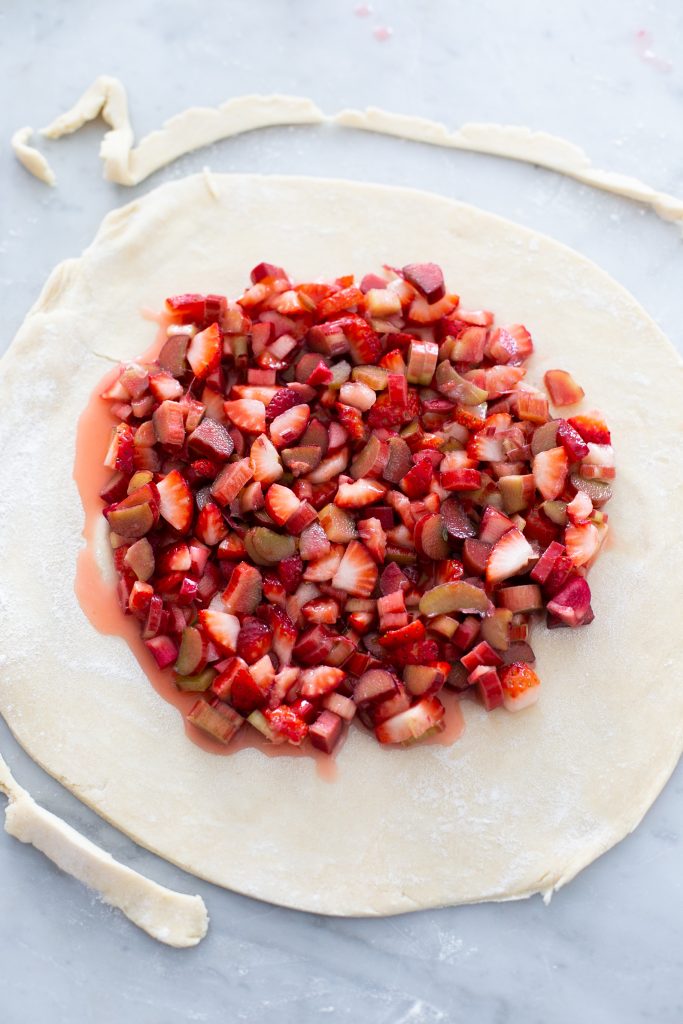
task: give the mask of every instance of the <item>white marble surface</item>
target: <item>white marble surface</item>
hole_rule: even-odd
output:
[[[681,883],[683,773],[680,768],[637,832],[593,865],[544,907],[539,898],[521,903],[454,908],[382,920],[332,920],[273,908],[200,883],[140,849],[89,811],[28,759],[1,725],[0,748],[20,782],[38,799],[129,864],[172,886],[203,894],[213,918],[208,939],[192,951],[174,951],[156,944],[33,851],[0,832],[0,1019],[6,1024],[220,1021],[375,1024],[544,1024],[679,1023],[683,1020],[683,891]],[[120,75],[129,87],[135,129],[143,134],[189,103],[213,104],[242,91],[285,91],[310,95],[329,113],[343,105],[380,105],[447,121],[488,120],[523,123],[562,134],[583,145],[599,164],[633,173],[666,190],[683,194],[683,12],[680,5],[617,0],[569,0],[561,5],[508,0],[376,0],[368,18],[354,14],[354,0],[164,1],[25,0],[4,5],[0,13],[3,55],[0,73],[0,139],[24,123],[40,127],[66,106],[101,71]],[[35,182],[13,160],[6,144],[0,153],[0,284],[3,307],[2,343],[7,344],[54,263],[83,249],[106,211],[161,182],[201,168],[311,173],[416,185],[471,201],[553,235],[598,261],[637,296],[673,339],[681,346],[683,240],[677,231],[629,202],[592,192],[549,172],[497,160],[324,128],[274,129],[221,144],[186,158],[133,191],[103,182],[97,154],[98,126],[47,148],[60,182],[56,191]],[[654,59],[635,35],[641,28],[651,32]],[[394,30],[383,43],[372,34],[378,25]]]

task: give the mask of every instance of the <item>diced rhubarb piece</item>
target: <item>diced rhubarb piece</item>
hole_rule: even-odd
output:
[[[402,271],[404,279],[410,284],[430,303],[438,302],[446,294],[443,273],[440,267],[433,263],[424,263],[420,264],[410,264],[405,266]]]
[[[299,445],[291,448],[283,449],[281,454],[283,463],[295,477],[303,476],[309,473],[319,465],[322,459],[322,452],[320,447],[314,446]]]
[[[397,681],[395,675],[384,669],[371,669],[360,676],[353,690],[353,699],[356,705],[363,705],[374,702],[386,700],[397,692]]]
[[[178,654],[178,649],[175,643],[169,636],[162,635],[158,635],[144,641],[145,645],[155,659],[157,665],[161,670],[174,663]]]
[[[540,584],[545,583],[552,569],[555,562],[560,555],[563,555],[565,550],[563,545],[556,541],[552,541],[545,550],[531,571],[530,574],[531,579]]]
[[[500,656],[486,640],[480,642],[469,651],[468,653],[461,657],[460,661],[470,674],[480,665],[490,666],[498,666],[502,664],[502,660]]]
[[[520,391],[517,395],[517,409],[518,415],[521,420],[533,423],[543,424],[547,422],[549,417],[548,402],[547,398],[540,394],[527,391]]]
[[[316,625],[299,634],[293,653],[297,661],[312,665],[324,663],[334,643],[334,635],[324,625]]]
[[[405,711],[387,720],[375,728],[375,736],[381,744],[408,744],[443,729],[444,725],[445,708],[437,698],[432,696],[424,698]]]
[[[449,664],[436,663],[435,665],[407,665],[403,672],[403,681],[408,692],[413,696],[421,697],[427,695],[435,694],[444,684],[450,668]]]
[[[503,690],[503,702],[507,710],[512,711],[520,710],[529,706],[537,701],[540,688],[540,681],[538,677],[528,664],[518,661],[504,667],[499,674]]]
[[[612,488],[610,484],[601,480],[592,479],[592,480],[585,479],[577,472],[572,472],[570,476],[571,483],[576,489],[585,493],[588,495],[596,509],[600,509],[612,496]]]
[[[227,745],[245,720],[234,710],[219,700],[210,704],[201,697],[189,711],[186,717],[187,721],[199,728],[223,744]]]
[[[523,584],[523,585],[499,588],[496,598],[502,606],[514,613],[534,611],[543,609],[543,601],[540,588],[537,584]]]
[[[357,706],[353,700],[336,692],[331,692],[324,696],[322,702],[324,708],[329,711],[338,716],[344,721],[348,723],[355,717]]]
[[[490,603],[486,594],[482,589],[464,581],[456,581],[438,585],[425,593],[420,600],[419,609],[421,614],[430,617],[458,611],[469,613],[483,613],[488,610]]]
[[[580,575],[569,579],[563,587],[548,603],[547,608],[548,612],[560,619],[564,624],[574,627],[582,624],[585,617],[590,608],[591,593],[587,581]]]
[[[308,733],[311,743],[317,748],[328,754],[332,753],[341,738],[343,720],[340,716],[329,710],[325,709],[320,714],[313,724],[309,728]]]
[[[388,448],[388,455],[386,464],[382,471],[382,475],[384,479],[391,483],[397,483],[407,474],[411,467],[411,454],[410,449],[405,440],[399,437],[390,437],[387,442]]]
[[[512,612],[506,608],[496,608],[481,619],[481,635],[485,641],[498,651],[506,651],[509,645],[510,626],[512,617]]]
[[[124,557],[124,561],[126,565],[137,577],[138,581],[147,581],[152,577],[155,567],[155,563],[154,550],[146,537],[141,537],[128,548]]]
[[[500,653],[505,664],[512,664],[516,662],[522,661],[527,663],[531,663],[535,661],[535,656],[533,651],[528,643],[522,641],[511,643],[507,650]]]
[[[200,672],[186,676],[181,676],[175,673],[175,681],[177,688],[184,692],[205,692],[210,688],[216,677],[216,673],[215,669],[211,667],[207,667]]]
[[[465,651],[469,649],[474,643],[481,631],[481,621],[473,616],[466,616],[462,623],[460,623],[452,638],[453,645],[460,650]],[[488,608],[487,614],[493,609]]]
[[[261,575],[257,569],[245,562],[240,562],[233,571],[227,586],[222,596],[223,603],[226,611],[232,614],[252,614],[260,602],[262,593],[262,584]]]
[[[219,365],[222,352],[222,337],[220,327],[214,322],[204,330],[194,335],[189,344],[187,351],[187,359],[195,376],[202,379],[212,373]]]
[[[174,668],[179,675],[190,675],[202,670],[206,664],[208,650],[206,640],[200,630],[194,627],[186,626],[182,633],[180,646],[177,659]]]
[[[127,541],[135,541],[147,534],[154,524],[154,515],[150,503],[148,502],[124,508],[121,504],[105,511],[105,515],[112,530]]]
[[[553,404],[559,407],[567,406],[575,404],[583,399],[585,394],[583,390],[574,380],[569,372],[562,370],[549,370],[544,375],[544,383]]]
[[[484,510],[480,524],[479,531],[479,540],[483,543],[491,545],[495,544],[503,534],[514,527],[514,523],[505,515],[493,506],[489,505]]]
[[[235,462],[226,464],[221,471],[211,486],[211,494],[220,505],[225,506],[234,500],[242,489],[253,477],[253,470],[249,459],[245,458]]]
[[[471,685],[476,685],[480,697],[488,713],[504,703],[504,695],[502,685],[496,668],[489,666],[480,666],[475,668],[468,678]]]
[[[228,430],[220,423],[206,416],[188,437],[188,444],[189,448],[217,462],[225,462],[234,451],[234,442]]]

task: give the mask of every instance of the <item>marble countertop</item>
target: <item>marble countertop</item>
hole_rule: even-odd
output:
[[[81,804],[25,756],[2,723],[0,751],[32,795],[124,862],[175,888],[203,894],[211,915],[210,935],[195,950],[177,951],[158,945],[35,852],[0,832],[0,1016],[5,1024],[209,1022],[328,1021],[332,1024],[572,1024],[576,1021],[677,1024],[683,1019],[682,765],[636,832],[582,873],[545,908],[539,898],[517,903],[460,907],[379,920],[330,919],[275,908],[204,884],[137,847]],[[121,0],[107,5],[80,0],[26,0],[0,11],[3,51],[0,139],[24,123],[39,127],[67,107],[98,73],[120,75],[129,90],[133,121],[139,136],[188,104],[212,104],[248,91],[308,94],[326,110],[373,104],[442,120],[453,126],[465,120],[516,122],[564,135],[583,146],[599,165],[631,173],[664,190],[683,195],[683,13],[679,6],[624,0],[571,0],[559,6],[507,0],[374,0],[369,14],[356,13],[354,0],[278,2]],[[683,243],[680,233],[640,207],[530,166],[330,128],[270,129],[213,146],[179,161],[134,190],[103,182],[97,152],[101,126],[92,126],[72,138],[45,146],[60,181],[55,191],[35,181],[1,148],[0,283],[4,313],[2,344],[8,344],[53,264],[85,247],[105,212],[158,184],[202,168],[308,173],[413,185],[461,198],[553,235],[597,261],[635,295],[681,348]]]

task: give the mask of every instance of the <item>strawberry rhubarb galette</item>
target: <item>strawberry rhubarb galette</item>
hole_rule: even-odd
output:
[[[349,725],[370,730],[380,744],[413,743],[445,728],[444,692],[475,698],[489,711],[515,711],[536,702],[541,684],[531,643],[532,628],[584,627],[594,619],[587,575],[605,538],[615,465],[609,430],[599,412],[561,413],[584,399],[582,388],[561,368],[545,371],[542,391],[528,380],[525,363],[534,350],[531,335],[523,324],[496,323],[492,311],[464,309],[435,263],[413,264],[363,276],[297,283],[280,267],[261,262],[251,273],[251,283],[238,298],[188,293],[167,298],[163,319],[166,337],[155,361],[128,363],[102,396],[116,421],[104,463],[113,473],[101,493],[118,577],[118,597],[124,613],[136,617],[147,650],[180,690],[198,693],[187,720],[225,745],[240,730],[256,730],[274,744],[311,745],[330,754]]]

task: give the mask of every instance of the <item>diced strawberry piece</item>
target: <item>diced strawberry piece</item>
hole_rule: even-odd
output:
[[[381,744],[410,743],[422,738],[429,734],[442,730],[444,726],[445,709],[437,697],[431,696],[422,699],[408,709],[386,720],[376,727],[375,736]]]
[[[358,288],[354,286],[341,289],[323,299],[318,305],[317,312],[318,316],[322,318],[330,316],[342,311],[356,308],[358,305],[363,303],[364,297],[363,292]]]
[[[567,505],[567,513],[572,523],[577,524],[586,520],[593,514],[593,505],[590,496],[582,491],[578,491],[572,500]]]
[[[540,452],[534,457],[532,468],[535,485],[545,500],[555,500],[562,494],[568,474],[568,460],[566,451],[563,446]]]
[[[207,502],[199,513],[195,526],[195,534],[200,541],[209,546],[218,545],[228,534],[228,527],[218,506],[212,502]]]
[[[478,470],[470,468],[459,468],[440,472],[440,485],[446,490],[463,492],[480,490],[481,486],[481,474]]]
[[[382,354],[382,345],[379,337],[363,317],[356,315],[349,315],[334,322],[342,330],[347,342],[352,362],[357,365],[376,365]]]
[[[292,745],[299,746],[309,733],[309,727],[305,720],[298,714],[294,706],[289,707],[283,705],[276,708],[265,709],[263,713],[271,729],[277,734],[283,737]]]
[[[596,412],[576,416],[568,419],[569,425],[574,428],[585,442],[592,442],[598,444],[611,444],[611,438],[610,432],[600,413]]]
[[[262,586],[261,575],[257,569],[245,562],[240,562],[233,571],[222,597],[225,610],[233,614],[252,614],[260,602],[262,593]]]
[[[196,334],[191,340],[187,352],[187,359],[196,377],[203,379],[217,369],[222,355],[222,335],[219,325],[214,323],[204,330]]]
[[[374,480],[368,479],[361,479],[354,482],[340,483],[335,500],[336,505],[343,508],[360,508],[374,503],[382,499],[387,491],[386,486]]]
[[[266,408],[263,402],[253,399],[244,398],[224,402],[224,411],[234,425],[240,429],[249,433],[262,434],[266,428]]]
[[[269,429],[271,439],[276,448],[288,447],[295,443],[305,430],[309,420],[310,412],[308,405],[298,404],[277,416],[271,421]]]
[[[571,462],[577,461],[587,455],[589,450],[588,446],[581,436],[567,420],[560,420],[557,432],[557,440],[562,444],[566,451]]]
[[[277,566],[277,572],[280,580],[287,594],[294,594],[302,580],[304,568],[301,558],[297,555],[292,555],[279,562]]]
[[[379,642],[380,646],[390,649],[412,644],[421,641],[425,635],[425,627],[423,621],[416,619],[400,628],[390,630],[379,637]]]
[[[433,303],[429,303],[424,297],[419,296],[414,299],[410,305],[407,315],[408,320],[420,325],[427,325],[434,324],[443,317],[451,313],[455,308],[457,297],[453,297],[446,295],[439,300]]]
[[[265,497],[265,507],[272,520],[279,526],[283,526],[298,509],[301,503],[295,494],[290,488],[274,483],[269,487]]]
[[[301,633],[297,641],[293,652],[296,660],[305,664],[319,664],[325,661],[332,648],[334,641],[334,635],[323,625],[316,625]]]
[[[379,566],[383,564],[385,559],[387,540],[386,534],[379,519],[374,517],[371,517],[366,519],[362,519],[357,522],[358,535],[365,546]]]
[[[130,476],[134,469],[134,436],[131,428],[125,424],[120,424],[113,428],[112,439],[103,465]]]
[[[332,581],[332,585],[337,589],[358,597],[369,597],[372,593],[376,584],[378,576],[377,567],[371,555],[363,545],[356,541],[352,541],[346,549]]]
[[[547,607],[548,612],[560,619],[565,624],[572,627],[581,625],[590,608],[591,593],[587,581],[580,575],[569,579],[559,592],[548,602]]]
[[[518,529],[514,528],[502,535],[490,551],[486,564],[486,578],[488,583],[497,583],[524,570],[535,553],[522,533]]]
[[[597,527],[592,523],[586,522],[566,527],[565,534],[565,543],[567,555],[571,560],[574,566],[579,566],[590,562],[597,552],[600,546],[600,537]]]
[[[199,611],[198,615],[200,626],[217,649],[220,654],[227,655],[235,654],[237,647],[237,641],[240,630],[239,619],[234,615],[214,609],[205,609]]]
[[[431,459],[423,456],[408,472],[400,481],[399,485],[404,493],[410,498],[415,498],[423,496],[428,491],[434,476],[434,468]]]
[[[537,701],[540,688],[540,679],[528,664],[521,662],[515,662],[504,667],[499,674],[503,690],[503,702],[508,711],[517,711],[529,706]]]
[[[505,327],[495,327],[490,333],[486,348],[486,354],[496,363],[518,365],[526,360],[533,351],[533,343],[529,332],[521,325],[513,325]]]
[[[181,533],[188,532],[192,523],[193,505],[192,493],[185,479],[178,470],[173,470],[157,483],[160,505],[159,505],[161,516],[172,526]]]
[[[256,617],[245,616],[237,640],[236,652],[246,663],[251,665],[268,653],[272,644],[272,632],[268,625]]]
[[[480,523],[479,532],[479,539],[482,543],[491,544],[495,544],[503,534],[515,526],[512,520],[494,507],[489,505],[485,509]]]
[[[205,299],[203,295],[191,293],[166,298],[165,304],[175,323],[191,324],[203,322],[205,313]]]
[[[300,677],[301,691],[302,696],[306,698],[316,698],[337,689],[346,677],[346,673],[342,669],[325,666],[320,666],[307,669],[302,672]]]

